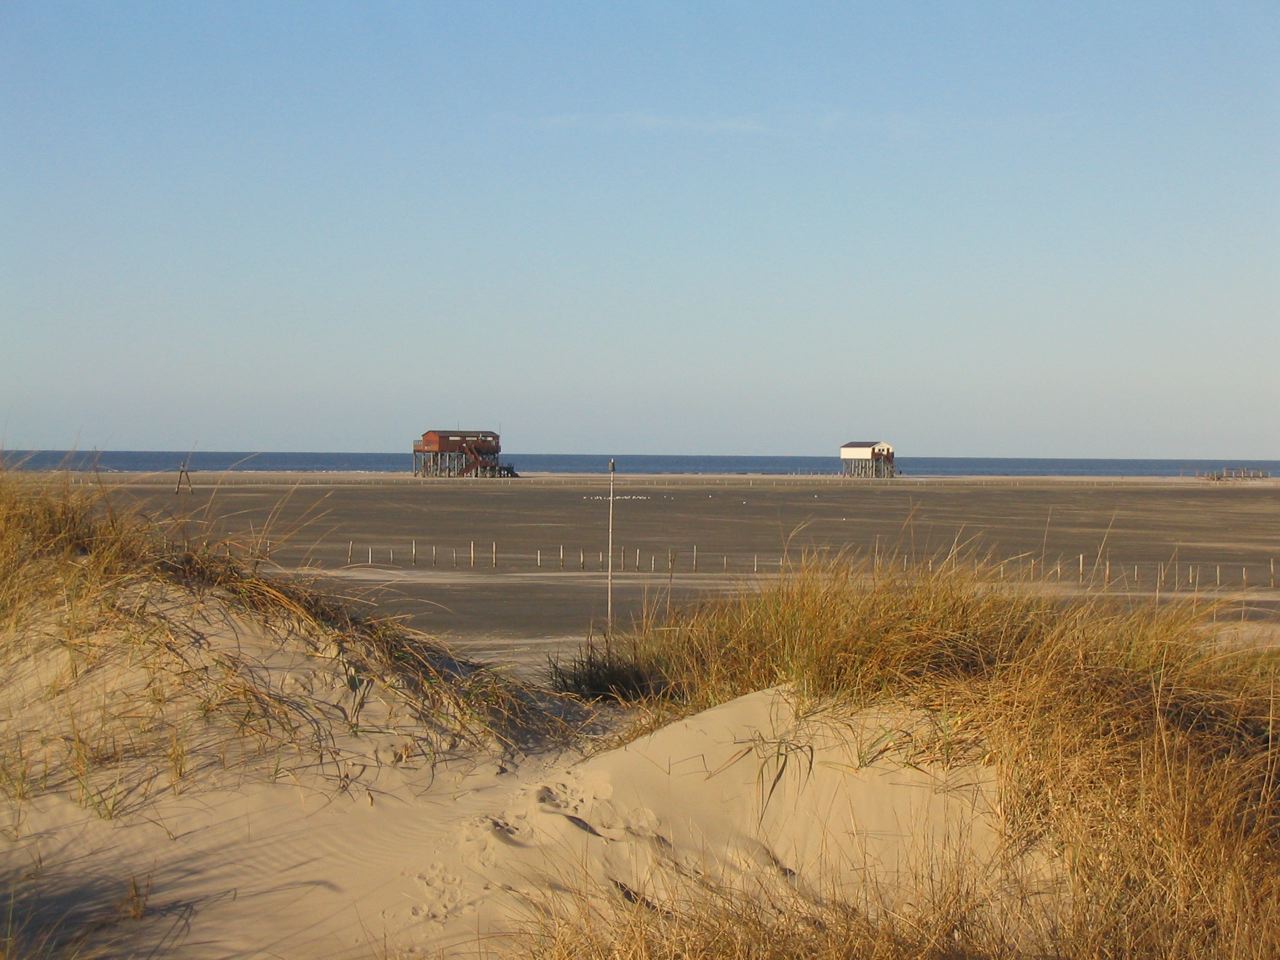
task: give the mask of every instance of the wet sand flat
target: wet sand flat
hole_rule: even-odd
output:
[[[1116,589],[1139,593],[1179,589],[1233,589],[1249,600],[1249,616],[1270,616],[1280,595],[1271,585],[1280,559],[1280,482],[1218,483],[1193,480],[978,479],[847,481],[836,478],[622,476],[616,482],[614,545],[615,614],[624,620],[636,616],[645,603],[686,600],[709,592],[736,589],[776,572],[780,558],[813,549],[842,550],[925,563],[959,543],[1008,561],[1009,577],[1026,576],[1033,557],[1038,575],[1068,585],[1078,580],[1082,555],[1087,578],[1096,582],[1107,569]],[[119,477],[120,494],[152,512],[188,517],[193,533],[204,530],[271,540],[271,561],[285,570],[311,573],[345,593],[375,598],[379,606],[476,654],[527,665],[576,642],[604,619],[608,480],[599,476],[447,481],[368,475],[245,474],[195,475],[193,492],[173,493],[173,476]]]

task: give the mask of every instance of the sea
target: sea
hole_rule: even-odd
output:
[[[257,452],[102,451],[0,451],[0,464],[10,469],[118,472],[176,472],[185,461],[191,471],[261,471],[410,473],[413,461],[409,453]],[[1136,459],[929,457],[897,456],[898,472],[909,477],[985,476],[992,477],[1171,477],[1204,475],[1231,471],[1280,476],[1280,460]],[[836,456],[708,456],[704,455],[614,455],[618,473],[651,474],[759,474],[783,476],[835,475],[840,469]],[[606,473],[609,455],[511,453],[502,457],[520,472],[557,474]]]

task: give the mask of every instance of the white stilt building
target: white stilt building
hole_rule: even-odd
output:
[[[841,446],[840,451],[842,474],[849,477],[874,478],[891,478],[895,476],[894,449],[889,443],[882,441],[852,441]]]

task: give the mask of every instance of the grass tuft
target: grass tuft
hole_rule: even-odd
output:
[[[460,751],[504,750],[564,732],[564,725],[543,696],[478,665],[455,658],[433,640],[394,621],[363,614],[301,582],[269,577],[253,543],[193,538],[186,528],[119,509],[107,489],[65,476],[33,476],[0,471],[0,666],[10,678],[9,722],[0,728],[0,788],[13,806],[9,828],[18,829],[22,805],[41,792],[62,791],[107,820],[146,802],[153,785],[185,790],[195,774],[209,768],[292,755],[298,763],[345,778],[338,740],[365,732],[367,707],[375,692],[412,721],[396,723],[409,742],[397,741],[395,755],[433,761]],[[281,673],[261,660],[278,647],[328,684],[333,673],[343,680],[338,690],[284,687]],[[270,649],[247,647],[239,641],[244,629],[270,639]],[[398,733],[375,729],[385,741]]]
[[[555,681],[582,694],[626,699],[687,714],[760,689],[788,684],[814,707],[847,713],[892,700],[938,717],[948,753],[995,769],[1005,829],[1013,843],[1049,850],[1070,880],[1047,924],[1011,943],[989,934],[1010,928],[1007,917],[987,917],[972,937],[936,911],[911,918],[870,918],[825,907],[806,921],[763,911],[752,899],[717,892],[673,913],[607,910],[603,939],[581,919],[548,927],[546,956],[659,957],[890,956],[1271,957],[1280,938],[1280,743],[1277,739],[1277,655],[1220,641],[1214,632],[1213,606],[1122,601],[1097,595],[1064,599],[1002,582],[966,561],[927,571],[827,557],[807,557],[761,590],[713,599],[663,618],[648,616],[629,634],[613,637],[604,655],[588,649],[553,673]],[[836,949],[823,938],[834,928],[854,946]],[[817,939],[773,950],[811,927]]]

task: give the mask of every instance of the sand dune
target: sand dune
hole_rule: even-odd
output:
[[[682,722],[636,744],[579,762],[530,759],[517,766],[454,763],[439,771],[385,769],[341,792],[306,775],[163,795],[147,809],[107,822],[63,796],[48,796],[30,807],[23,836],[5,859],[42,863],[40,884],[61,897],[44,908],[65,911],[69,927],[110,921],[105,939],[137,951],[163,941],[173,956],[368,956],[377,944],[392,943],[399,949],[467,955],[518,929],[556,891],[607,889],[611,883],[660,900],[668,864],[744,885],[765,879],[859,897],[869,870],[877,875],[876,895],[962,848],[996,860],[1000,841],[989,809],[990,787],[968,770],[945,773],[909,768],[882,756],[860,768],[858,752],[847,740],[817,745],[812,759],[773,752],[778,738],[792,735],[785,698],[770,690]],[[117,916],[132,880],[148,889],[144,920],[127,924]],[[868,717],[861,748],[874,750],[880,723],[898,718]],[[772,782],[782,756],[789,760],[775,789]]]
[[[520,950],[519,932],[557,897],[618,888],[660,902],[673,876],[702,875],[748,888],[775,883],[822,895],[893,897],[917,888],[912,879],[952,855],[1003,864],[992,779],[971,765],[950,769],[928,759],[930,727],[925,717],[885,710],[844,719],[798,716],[784,689],[766,690],[691,717],[619,748],[584,756],[583,748],[472,749],[433,761],[414,745],[439,741],[392,692],[376,683],[356,708],[347,661],[298,630],[255,622],[213,599],[182,605],[172,596],[161,607],[167,620],[199,634],[182,649],[186,669],[211,673],[218,663],[285,699],[302,719],[288,742],[253,737],[214,712],[201,717],[192,687],[166,701],[167,716],[188,722],[187,772],[175,774],[165,739],[145,742],[161,725],[139,708],[166,668],[104,634],[99,655],[75,666],[76,654],[52,643],[25,657],[0,699],[5,741],[43,759],[23,800],[9,804],[3,866],[29,923],[111,955],[368,957],[389,946],[404,955],[477,955],[483,950]],[[57,752],[72,736],[91,737],[98,767],[77,781]]]
[[[668,956],[610,952],[614,936],[630,945],[676,935],[707,946],[725,938],[795,937],[769,957],[807,955],[816,935],[837,944],[825,957],[883,946],[897,959],[944,941],[980,955],[1042,955],[1065,936],[1075,956],[1266,956],[1279,928],[1275,834],[1275,661],[1215,630],[1215,610],[1182,605],[1127,609],[1108,596],[1071,603],[1009,588],[963,563],[932,575],[813,561],[764,588],[678,611],[561,669],[567,689],[663,697],[604,707],[460,658],[401,623],[359,616],[337,600],[265,574],[255,545],[168,537],[154,522],[122,521],[76,490],[46,491],[0,480],[0,888],[10,901],[0,943],[5,957],[329,957]],[[736,956],[697,947],[689,956]]]

